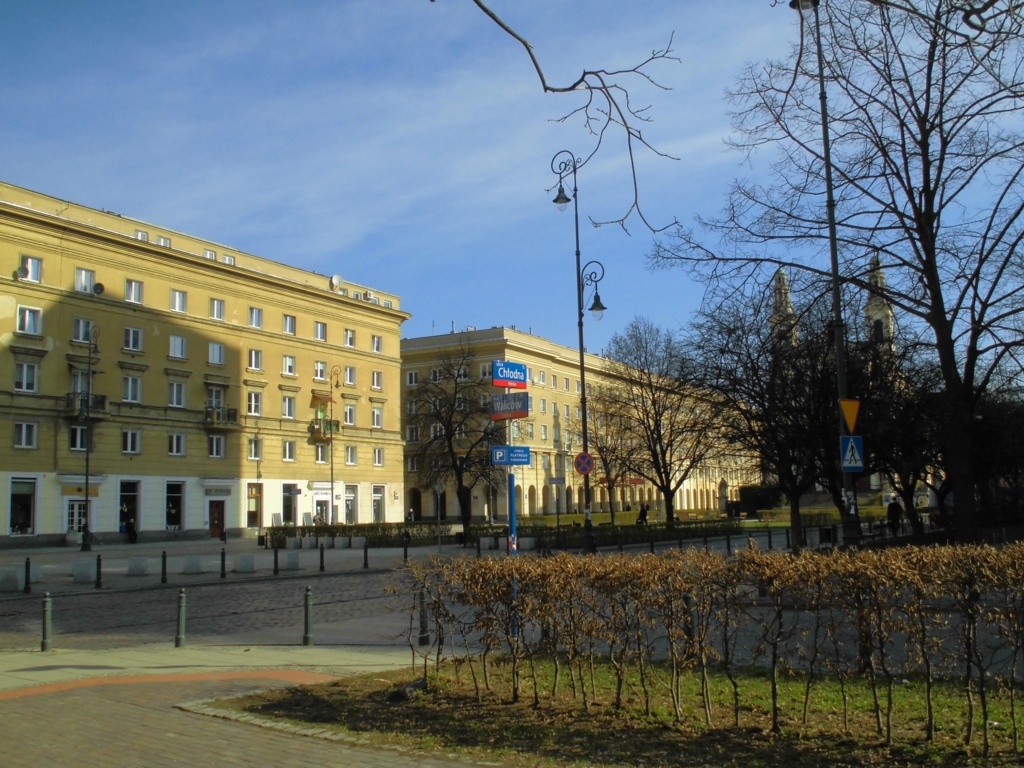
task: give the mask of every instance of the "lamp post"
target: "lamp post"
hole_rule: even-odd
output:
[[[833,177],[830,149],[830,137],[819,9],[820,0],[790,0],[789,7],[799,12],[802,21],[809,16],[813,15],[817,60],[823,155],[825,173],[828,234],[830,255],[833,328],[837,376],[838,401],[847,399],[847,386],[845,328],[841,299]],[[855,539],[860,537],[860,529],[856,498],[852,475],[843,471],[843,485],[847,506],[843,518],[845,536]],[[838,414],[841,435],[848,431],[841,407]]]
[[[591,261],[581,267],[577,182],[577,171],[582,162],[570,152],[563,149],[552,158],[551,169],[559,178],[558,193],[553,201],[560,211],[564,211],[571,201],[574,209],[576,285],[581,388],[582,452],[589,453],[587,397],[585,365],[584,326],[584,291],[586,286],[594,286],[594,300],[589,308],[596,320],[600,320],[606,308],[601,301],[597,286],[604,276],[604,266],[598,261]],[[585,547],[589,552],[596,552],[591,513],[591,490],[589,473],[583,475],[585,525],[584,523]],[[571,172],[572,178],[572,198],[566,195],[563,182]]]
[[[336,524],[335,507],[334,503],[335,497],[334,474],[334,436],[335,438],[333,413],[334,397],[332,392],[330,404],[330,496],[328,514],[328,521],[331,525]],[[340,383],[339,379],[342,371],[341,365],[334,365],[331,370],[331,379],[334,389],[340,389]]]
[[[100,334],[98,327],[94,326],[90,329],[87,357],[87,374],[84,398],[79,393],[79,421],[84,419],[85,429],[85,521],[81,547],[80,551],[91,551],[90,514],[91,509],[90,494],[91,467],[90,460],[92,445],[91,403],[92,399],[92,361],[94,352],[97,348],[96,343]]]

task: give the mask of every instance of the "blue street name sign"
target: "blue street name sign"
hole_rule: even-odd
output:
[[[492,385],[499,387],[505,387],[517,389],[527,389],[527,376],[526,365],[497,360],[492,360]]]
[[[492,465],[499,466],[529,465],[530,461],[530,448],[527,446],[491,446],[491,457]]]
[[[502,420],[520,418],[526,418],[529,412],[528,405],[528,396],[526,392],[515,392],[511,393],[491,395],[491,420]]]
[[[864,455],[862,438],[859,436],[841,436],[840,442],[842,471],[850,473],[863,472],[864,468]]]

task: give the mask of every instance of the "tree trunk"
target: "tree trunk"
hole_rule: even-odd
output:
[[[803,535],[802,523],[799,500],[799,494],[795,493],[790,493],[790,529],[791,549],[794,554],[798,554],[802,545]]]
[[[975,504],[973,458],[973,408],[959,399],[951,398],[949,419],[947,425],[944,457],[949,480],[954,495],[952,512],[955,538],[961,542],[970,542],[976,538],[978,529],[978,511]]]
[[[460,508],[460,514],[464,532],[463,541],[464,546],[468,546],[468,534],[471,522],[472,506],[471,489],[460,484],[457,489],[457,496]]]
[[[666,524],[670,529],[674,524],[674,493],[671,488],[665,487],[661,487],[660,490],[664,499],[665,506]]]

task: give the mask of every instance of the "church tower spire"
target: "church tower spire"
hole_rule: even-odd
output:
[[[876,343],[886,342],[892,344],[894,336],[894,312],[889,302],[885,296],[886,283],[879,256],[876,252],[871,260],[869,268],[869,281],[868,294],[864,311],[869,340]]]
[[[773,331],[781,338],[790,334],[793,345],[797,343],[797,334],[796,319],[791,300],[787,274],[784,268],[780,267],[776,272],[773,282],[773,299],[771,321]]]

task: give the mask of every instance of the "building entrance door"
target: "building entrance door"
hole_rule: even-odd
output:
[[[209,514],[210,534],[211,538],[220,538],[224,531],[224,514],[225,502],[222,500],[211,500],[209,503]]]
[[[81,532],[86,524],[88,516],[88,503],[84,500],[76,499],[68,500],[68,526],[67,530],[71,532]]]

